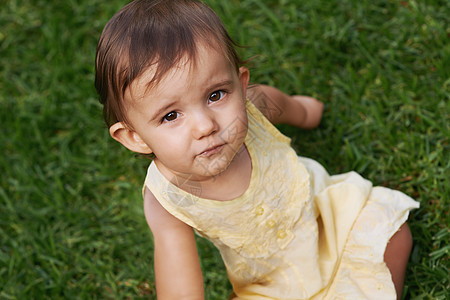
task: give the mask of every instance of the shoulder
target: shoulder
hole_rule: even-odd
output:
[[[270,96],[275,89],[271,87],[263,85],[252,85],[247,89],[247,93],[248,97],[251,102],[259,112],[273,124],[280,123],[276,121],[282,113],[282,107],[275,101],[277,97]]]
[[[249,129],[250,135],[258,136],[262,136],[266,135],[272,136],[282,143],[286,144],[290,144],[291,139],[286,136],[279,131],[269,120],[264,113],[264,108],[259,107],[254,104],[251,100],[246,100],[246,106],[248,118]],[[270,110],[265,109],[265,113],[270,112]]]
[[[147,223],[152,231],[153,235],[158,234],[161,232],[165,232],[177,229],[186,230],[192,230],[192,228],[168,212],[159,202],[150,190],[145,186],[144,193],[144,199],[143,203],[145,216]]]

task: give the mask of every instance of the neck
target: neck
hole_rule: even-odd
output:
[[[236,154],[232,161],[226,170],[216,176],[210,177],[204,180],[196,181],[188,180],[186,176],[175,176],[175,180],[171,180],[172,184],[185,191],[199,197],[213,200],[222,201],[232,200],[242,195],[247,189],[250,183],[252,168],[251,158],[244,144]]]

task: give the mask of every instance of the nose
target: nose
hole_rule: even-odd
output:
[[[215,116],[209,109],[205,108],[194,112],[192,120],[192,131],[194,138],[199,139],[209,136],[217,132],[219,127]]]

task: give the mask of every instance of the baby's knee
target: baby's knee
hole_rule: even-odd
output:
[[[399,229],[391,238],[386,248],[385,255],[385,261],[391,259],[399,260],[404,256],[406,261],[407,261],[412,248],[412,242],[413,244],[412,236],[411,232],[407,223],[404,223]]]
[[[398,298],[400,299],[402,292],[404,279],[407,265],[412,247],[412,237],[411,232],[407,223],[404,223],[396,233],[392,237],[387,245],[384,256],[384,260],[391,273],[393,282],[397,293]]]
[[[391,243],[393,242],[399,245],[396,246],[400,248],[399,249],[401,252],[403,250],[409,257],[409,253],[411,252],[413,241],[411,232],[407,223],[404,223],[394,235],[391,239],[390,242]]]

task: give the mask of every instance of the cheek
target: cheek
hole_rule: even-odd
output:
[[[178,132],[175,134],[172,132],[163,132],[165,131],[146,135],[146,141],[149,146],[157,157],[165,156],[165,157],[177,155],[179,151],[180,152],[185,152],[187,147],[186,139],[183,133]]]
[[[229,141],[235,144],[239,144],[243,142],[247,134],[248,128],[248,121],[246,112],[245,107],[243,103],[238,103],[233,110],[226,114],[227,116],[223,123],[224,125],[222,135],[227,137],[230,139]]]

